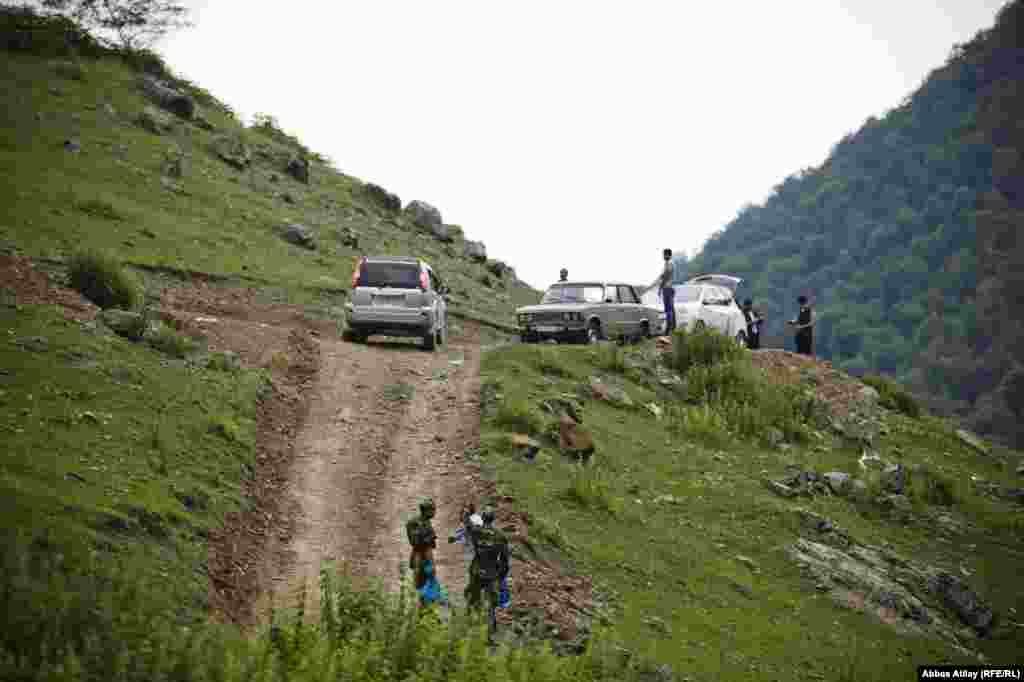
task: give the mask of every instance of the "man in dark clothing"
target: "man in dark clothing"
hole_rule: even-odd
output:
[[[562,268],[560,272],[560,277],[559,282],[567,282],[568,280],[568,273],[567,269],[563,268]]]
[[[492,509],[486,508],[481,515],[483,526],[474,533],[475,567],[477,580],[474,585],[474,589],[468,596],[468,605],[470,609],[480,608],[482,596],[486,595],[488,604],[488,618],[489,632],[492,637],[496,629],[496,611],[500,602],[500,592],[503,580],[508,576],[510,565],[510,555],[509,542],[506,535],[494,527],[495,514]]]
[[[419,505],[420,515],[409,520],[406,525],[407,538],[411,547],[409,562],[409,568],[414,571],[415,581],[417,589],[421,588],[429,578],[424,569],[428,556],[436,546],[436,534],[432,525],[432,520],[437,510],[432,499],[426,498]]]
[[[752,308],[752,299],[745,299],[742,310],[746,319],[747,327],[747,344],[750,349],[760,349],[760,330],[763,319],[758,311]]]
[[[808,355],[812,355],[813,351],[813,326],[815,322],[815,316],[806,296],[800,295],[797,300],[800,307],[798,317],[794,320],[787,321],[794,328],[796,332],[795,340],[798,354]]]
[[[665,335],[670,335],[676,327],[676,321],[674,305],[674,301],[675,291],[673,287],[673,283],[674,267],[672,261],[672,253],[671,249],[664,249],[663,253],[664,265],[661,273],[652,285],[658,287],[658,296],[663,300],[666,319]]]

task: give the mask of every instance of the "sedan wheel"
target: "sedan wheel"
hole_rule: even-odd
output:
[[[746,335],[744,331],[739,331],[735,338],[737,345],[744,348],[747,347],[747,342]]]
[[[602,340],[602,335],[599,322],[594,321],[588,326],[586,340],[586,344],[594,344]]]
[[[694,326],[695,331],[700,331],[704,330],[706,326],[704,321],[702,320],[697,320]]]

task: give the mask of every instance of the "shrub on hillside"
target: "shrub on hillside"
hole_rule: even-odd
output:
[[[544,428],[544,421],[541,415],[524,400],[506,400],[499,405],[494,419],[496,425],[520,432],[532,435],[540,433]]]
[[[582,506],[614,514],[619,511],[619,503],[613,494],[610,480],[600,467],[575,464],[572,471],[569,484],[565,494],[567,499]]]
[[[888,378],[877,375],[866,375],[861,379],[864,383],[876,389],[879,394],[879,401],[882,406],[902,413],[913,418],[920,417],[920,407],[912,395],[896,382]]]
[[[742,355],[743,350],[734,340],[710,328],[705,328],[690,332],[685,329],[677,329],[673,335],[672,351],[668,358],[668,363],[673,369],[685,374],[693,367],[700,365],[709,366],[728,362]]]
[[[108,254],[90,250],[76,253],[69,260],[69,276],[71,287],[102,308],[137,309],[143,302],[143,288],[137,279],[125,270],[117,258]]]
[[[183,358],[187,356],[198,348],[198,344],[195,340],[184,334],[161,322],[154,326],[146,335],[146,341],[155,349],[177,358]]]

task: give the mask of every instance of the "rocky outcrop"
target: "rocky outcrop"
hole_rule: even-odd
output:
[[[374,203],[388,211],[397,212],[401,211],[401,201],[398,196],[373,183],[367,183],[362,189],[364,194]]]
[[[281,234],[282,238],[289,242],[303,247],[312,250],[316,249],[316,241],[315,234],[307,227],[303,225],[294,223],[285,224],[281,229]]]
[[[286,173],[299,182],[306,184],[310,184],[310,164],[307,158],[303,157],[292,157],[289,161],[286,167]]]
[[[192,120],[197,111],[197,106],[195,101],[192,97],[173,88],[153,76],[145,75],[142,80],[142,88],[146,95],[161,108],[171,112],[186,120]]]
[[[443,223],[440,211],[428,203],[418,200],[414,200],[409,203],[404,210],[413,223],[425,230],[432,230],[435,226]]]
[[[464,245],[463,251],[463,255],[468,258],[478,261],[483,262],[487,260],[486,248],[483,242],[473,241],[467,240]]]
[[[136,116],[136,123],[145,130],[157,135],[161,135],[172,130],[173,126],[171,119],[164,113],[151,106],[147,106]]]

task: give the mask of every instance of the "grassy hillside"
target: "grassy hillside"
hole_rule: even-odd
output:
[[[974,410],[976,428],[1016,438],[1017,395],[1000,384],[1018,362],[1011,349],[1020,347],[1019,307],[1014,302],[1008,265],[1015,253],[1010,233],[1018,220],[1022,171],[1019,142],[1022,15],[1024,4],[1017,0],[1001,10],[995,26],[953,50],[948,62],[935,70],[904,102],[840,140],[821,167],[804,169],[781,182],[764,205],[749,206],[707,242],[701,253],[682,269],[689,272],[722,271],[744,276],[750,286],[748,291],[768,315],[766,334],[779,343],[793,344],[783,322],[795,316],[797,294],[810,294],[820,316],[815,339],[817,353],[853,373],[884,372],[951,409]],[[981,235],[991,233],[990,241],[978,241]]]
[[[909,621],[903,613],[885,625],[871,607],[872,589],[848,579],[846,589],[867,592],[868,605],[839,607],[834,600],[842,590],[802,571],[792,552],[798,538],[829,543],[808,521],[825,519],[863,547],[883,548],[918,564],[952,571],[999,611],[1003,629],[984,640],[962,632],[962,624],[940,605],[928,605],[936,619],[949,617],[963,644],[996,660],[1014,660],[1022,642],[1019,620],[1024,600],[1017,576],[1023,566],[1020,507],[974,489],[971,479],[1012,486],[1018,453],[1005,461],[970,450],[941,419],[916,417],[876,406],[862,410],[881,432],[871,447],[915,473],[905,495],[906,513],[888,508],[879,475],[861,470],[859,442],[840,435],[800,402],[809,390],[818,396],[834,395],[840,381],[864,385],[816,366],[797,375],[802,385],[787,393],[745,357],[690,369],[679,386],[650,346],[625,350],[519,346],[484,357],[484,396],[491,396],[484,424],[485,459],[500,489],[531,517],[530,542],[557,547],[612,595],[617,616],[612,635],[628,649],[645,653],[694,679],[749,680],[810,679],[903,679],[927,661],[966,660],[947,640],[902,634],[896,629]],[[764,480],[784,479],[787,466],[818,473],[838,471],[866,480],[864,496],[817,494],[788,499],[767,488]],[[576,401],[597,448],[588,468],[557,453],[554,418],[543,405]],[[509,443],[508,435],[525,431],[547,445],[533,462]],[[628,394],[632,407],[596,398],[589,384],[595,376]],[[774,446],[764,440],[774,425],[791,433]],[[942,522],[945,513],[967,525]],[[950,500],[928,491],[949,489]],[[926,601],[927,588],[915,591]]]

